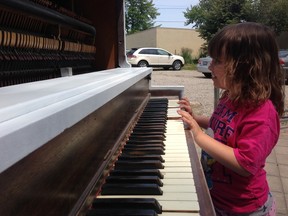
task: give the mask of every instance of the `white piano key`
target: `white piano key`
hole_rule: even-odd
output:
[[[155,197],[157,200],[162,201],[162,200],[165,201],[171,201],[175,200],[190,201],[188,200],[194,201],[198,201],[198,198],[197,193],[193,192],[188,193],[176,192],[170,193],[172,192],[164,192],[162,196],[158,196],[157,198]]]
[[[177,211],[179,212],[162,212],[161,216],[200,216],[200,214],[198,213],[185,212],[181,212]]]
[[[181,201],[197,201],[198,199],[197,194],[192,192],[188,193],[176,192],[164,192],[163,195],[101,195],[96,197],[99,198],[138,198],[154,198],[158,201],[172,201],[176,200]]]
[[[190,178],[179,179],[165,178],[166,179],[162,179],[163,184],[166,185],[193,185],[194,187],[194,180]]]
[[[179,110],[179,108],[177,107],[175,108],[169,108],[167,112],[167,115],[168,119],[176,119],[174,118],[179,119],[182,117],[178,114],[177,110]]]
[[[166,133],[166,140],[163,142],[166,144],[173,143],[177,142],[175,143],[183,143],[183,142],[185,143],[186,141],[185,137],[183,139],[183,136],[185,136],[184,133],[182,136],[182,133],[179,137],[179,135],[173,135],[169,134],[168,136]]]
[[[165,179],[188,179],[188,178],[192,179],[194,178],[192,173],[187,172],[185,173],[179,173],[168,172],[164,173],[161,173],[164,175]]]
[[[158,202],[162,205],[162,211],[172,211],[176,212],[177,211],[181,211],[183,212],[188,211],[195,212],[200,210],[199,204],[198,201],[192,201],[188,200],[189,201],[178,200],[168,201],[170,200],[166,201],[162,201]]]
[[[185,187],[182,185],[162,185],[164,186],[160,188],[165,192],[181,192],[185,193],[196,192],[196,190],[195,185],[185,185]]]
[[[187,161],[185,162],[190,162],[189,155],[186,155],[189,157],[184,157],[186,156],[185,154],[183,158],[183,154],[176,154],[174,155],[162,155],[162,157],[165,161],[166,162],[182,162]]]
[[[170,144],[166,145],[165,143],[165,149],[168,150],[175,150],[173,149],[177,150],[175,149],[181,150],[181,149],[186,151],[187,153],[188,151],[188,150],[187,146],[186,146],[182,144],[181,144],[173,143],[175,144]],[[173,151],[172,152],[173,154]]]
[[[191,172],[192,174],[192,170],[191,167],[164,167],[164,169],[161,169],[161,173],[165,174],[166,173],[185,173],[189,172],[187,173]]]
[[[116,195],[103,195],[96,197],[99,198],[128,198],[155,198],[159,203],[162,207],[162,212],[168,211],[172,211],[177,212],[175,211],[185,212],[189,211],[192,212],[196,212],[200,210],[199,207],[198,199],[197,198],[197,194],[192,192],[186,193],[181,193],[177,192],[177,193],[164,192],[163,195],[159,196],[147,195],[130,195],[126,196]]]
[[[177,107],[178,109],[179,106],[178,101],[180,100],[176,99],[169,99],[168,102],[168,109],[172,107],[173,109],[173,107]]]
[[[179,161],[181,162],[177,161],[173,162],[165,161],[166,162],[162,164],[166,167],[190,167],[191,165],[190,161]]]
[[[174,138],[171,138],[166,136],[166,140],[165,140],[162,142],[166,145],[164,146],[184,146],[183,142],[186,142],[186,140]]]

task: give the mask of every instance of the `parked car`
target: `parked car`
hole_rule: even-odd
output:
[[[133,66],[142,67],[162,67],[167,70],[168,69],[172,67],[175,70],[181,70],[181,69],[185,63],[183,56],[175,55],[161,48],[143,47],[145,48],[132,48],[127,54],[127,59],[129,63]]]
[[[211,72],[208,68],[210,65],[212,61],[212,58],[210,56],[206,56],[206,57],[199,58],[197,66],[197,71],[203,73],[205,77],[210,78],[212,77],[212,73]]]
[[[197,71],[203,73],[205,77],[210,78],[212,77],[211,71],[207,68],[210,66],[212,59],[210,56],[206,56],[206,57],[199,58],[197,66]],[[288,50],[282,50],[280,51],[279,52],[279,57],[281,66],[284,68],[285,72],[285,76],[288,81]]]
[[[280,50],[279,53],[279,58],[281,66],[284,68],[285,73],[285,77],[287,80],[288,82],[288,50]]]

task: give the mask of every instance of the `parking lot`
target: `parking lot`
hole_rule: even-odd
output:
[[[180,85],[184,86],[184,95],[189,98],[192,104],[197,110],[198,113],[209,115],[213,112],[214,104],[214,89],[213,82],[211,78],[207,78],[201,73],[196,71],[186,70],[176,71],[170,70],[154,69],[152,73],[152,85]],[[286,83],[285,87],[285,95],[286,93],[285,102],[285,109],[288,110],[288,86]]]

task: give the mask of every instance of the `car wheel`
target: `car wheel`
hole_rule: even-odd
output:
[[[210,73],[203,73],[206,78],[211,78],[212,76],[212,74]]]
[[[140,67],[148,67],[148,62],[143,60],[142,60],[138,62],[137,66]]]
[[[182,65],[181,61],[174,61],[172,67],[173,65],[173,69],[176,70],[181,70],[182,66]]]

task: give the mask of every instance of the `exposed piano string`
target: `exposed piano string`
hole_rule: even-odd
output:
[[[23,3],[18,1],[4,1],[0,3],[5,5],[0,10],[0,57],[1,61],[0,75],[1,79],[0,83],[0,87],[27,82],[59,77],[61,76],[61,68],[71,67],[75,74],[92,71],[95,63],[95,54],[96,52],[95,39],[96,32],[93,26],[88,26],[92,23],[87,19],[76,14],[47,0],[43,1],[23,1]],[[21,7],[29,11],[34,11],[36,12],[28,15],[21,11]],[[54,23],[56,18],[64,21],[63,25]],[[48,6],[44,10],[43,6]]]

